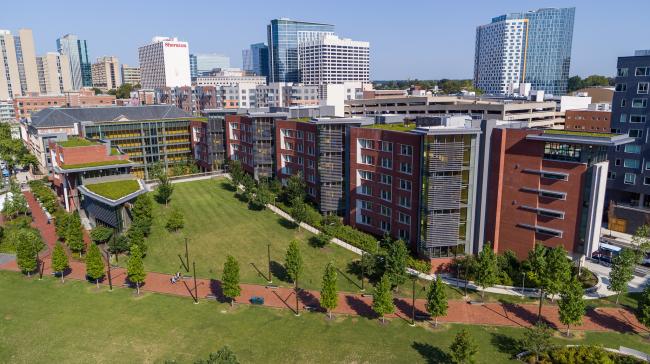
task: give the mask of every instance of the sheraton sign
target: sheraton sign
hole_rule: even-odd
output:
[[[187,48],[187,44],[183,43],[173,43],[165,42],[164,45],[164,47],[184,48]]]

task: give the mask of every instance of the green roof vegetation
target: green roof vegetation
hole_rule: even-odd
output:
[[[112,146],[110,155],[113,156],[117,155],[121,155],[121,154],[117,148],[113,147]]]
[[[110,161],[105,161],[93,162],[77,164],[67,164],[59,166],[63,169],[75,169],[95,167],[115,165],[128,164],[133,163],[129,160],[112,160]]]
[[[70,147],[83,147],[87,146],[98,145],[99,143],[83,138],[78,138],[74,137],[76,138],[71,138],[65,141],[61,141],[57,142],[61,147],[69,148]]]
[[[404,124],[398,123],[400,124],[374,124],[367,126],[367,128],[380,129],[394,131],[398,131],[405,132],[412,131],[416,127],[415,123],[408,124]]]
[[[605,138],[610,138],[619,134],[606,133],[590,132],[563,130],[550,129],[548,130],[544,130],[544,134],[548,134],[576,136],[590,137]]]
[[[120,181],[116,181],[106,182],[94,184],[84,185],[87,189],[99,195],[112,200],[117,200],[121,198],[137,191],[141,188],[137,180],[122,180]]]
[[[302,117],[300,118],[295,118],[289,119],[290,121],[303,122],[309,122],[313,119],[309,117]]]

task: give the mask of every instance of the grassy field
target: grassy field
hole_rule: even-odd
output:
[[[184,239],[188,238],[190,262],[196,261],[197,276],[208,278],[220,278],[227,253],[234,256],[239,262],[242,282],[264,284],[268,273],[267,244],[271,244],[272,273],[276,284],[289,285],[283,266],[286,249],[293,238],[299,240],[305,267],[303,277],[299,282],[303,288],[319,289],[323,272],[327,263],[331,261],[345,273],[348,269],[348,264],[359,256],[337,246],[329,246],[321,249],[313,247],[307,242],[312,235],[304,230],[300,231],[291,223],[267,210],[260,211],[250,210],[247,204],[237,199],[225,181],[213,179],[175,184],[171,202],[168,207],[155,203],[153,231],[147,239],[149,249],[145,261],[146,270],[171,273],[181,270],[179,254],[183,256],[185,251]],[[180,209],[185,217],[185,228],[177,233],[170,233],[164,227],[168,216],[174,207]],[[355,291],[359,288],[350,281],[341,276],[339,280],[339,290]],[[358,279],[350,276],[352,280],[358,283]],[[264,275],[262,277],[255,267]]]
[[[435,330],[422,326],[411,328],[399,318],[381,326],[377,320],[341,316],[332,321],[326,320],[324,314],[304,313],[298,318],[286,310],[247,306],[240,306],[231,311],[226,304],[202,301],[196,306],[187,298],[151,294],[135,297],[129,289],[118,289],[109,293],[104,286],[98,292],[92,284],[69,280],[63,285],[56,279],[48,277],[41,281],[26,278],[17,273],[0,271],[0,363],[60,362],[71,363],[148,363],[175,360],[181,363],[190,363],[225,345],[230,345],[243,363],[429,363],[448,362],[448,348],[456,332],[462,327],[467,328],[480,347],[477,363],[514,363],[511,355],[519,350],[517,342],[524,330],[511,328],[447,325]],[[560,344],[602,344],[612,348],[623,345],[648,352],[650,347],[644,339],[635,335],[603,333],[584,333],[581,339],[555,339]]]

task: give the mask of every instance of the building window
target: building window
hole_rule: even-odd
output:
[[[315,134],[311,132],[307,132],[307,140],[312,142],[315,141]]]
[[[409,239],[409,231],[406,229],[399,229],[398,233],[399,239],[406,241],[410,240]]]
[[[361,203],[361,209],[366,210],[372,210],[372,203],[368,201],[362,200]]]
[[[634,185],[636,180],[636,174],[632,173],[625,173],[624,178],[624,184]]]
[[[410,225],[411,221],[411,216],[403,213],[399,211],[398,216],[398,221],[402,224]]]
[[[400,179],[400,189],[408,191],[411,191],[412,189],[412,185],[411,181],[407,180]]]
[[[368,155],[362,155],[361,158],[361,163],[363,164],[372,165],[374,160],[373,161],[373,157]]]
[[[358,141],[361,148],[366,149],[374,149],[374,142],[371,140],[363,139],[359,139]]]
[[[650,185],[650,177],[644,177],[644,185]]]
[[[412,173],[412,167],[411,163],[407,162],[401,162],[400,165],[400,171],[401,173],[410,174]]]
[[[391,217],[392,213],[392,212],[391,208],[387,207],[388,206],[381,205],[381,209],[380,211],[381,215],[388,217]]]
[[[546,172],[542,172],[541,175],[542,179],[543,178],[558,180],[564,180],[564,181],[568,180],[568,175],[561,173]]]
[[[296,131],[296,138],[301,139],[303,138],[303,132],[301,131]]]
[[[556,143],[545,143],[544,158],[547,159],[556,160],[571,161],[580,161],[582,148],[580,146],[568,144]]]
[[[618,68],[617,71],[617,77],[627,77],[628,75],[628,68]]]
[[[621,99],[621,104],[620,104],[622,108],[626,106],[626,99]]]
[[[634,159],[624,159],[623,166],[626,168],[632,168],[634,169],[639,168],[639,161]]]
[[[632,100],[632,103],[631,107],[634,108],[646,108],[648,99],[646,98],[636,98]]]
[[[650,161],[646,161],[645,164],[645,170],[650,170]]]
[[[630,137],[638,138],[642,138],[643,134],[643,131],[639,129],[630,129],[629,132],[628,131]]]
[[[314,148],[313,146],[308,146],[307,150],[307,154],[311,156],[315,155]]]
[[[392,198],[392,196],[391,191],[383,190],[381,190],[381,199],[385,200],[390,202]]]
[[[380,225],[381,230],[385,232],[389,232],[391,228],[390,222],[382,220]]]
[[[398,202],[399,206],[409,209],[411,208],[411,198],[408,196],[400,196]]]
[[[300,157],[297,158],[297,162],[299,165],[303,165],[304,161],[303,157],[298,156]]]
[[[300,153],[304,152],[303,151],[303,144],[301,143],[297,143],[297,151]]]
[[[650,76],[650,67],[637,67],[635,70],[635,76]]]
[[[615,91],[620,92],[625,92],[626,90],[626,84],[624,83],[617,83],[615,86]]]
[[[372,172],[366,171],[359,171],[360,178],[364,180],[372,180]]]
[[[389,158],[381,158],[381,164],[382,168],[388,169],[392,169],[392,160]]]
[[[607,179],[608,178],[610,180],[615,180],[616,178],[616,172],[608,171]]]
[[[382,184],[391,185],[392,183],[392,176],[384,174],[381,174],[381,182]]]
[[[367,225],[371,225],[371,220],[370,216],[365,215],[361,215],[361,223]]]
[[[627,121],[627,114],[623,113],[621,114],[620,114],[619,118],[619,122],[622,123],[626,123]]]
[[[393,150],[393,143],[391,142],[382,141],[381,144],[381,150],[384,152],[392,152]]]
[[[630,123],[645,123],[646,121],[646,115],[630,115]]]
[[[313,169],[315,168],[315,161],[310,159],[308,161],[308,168]]]
[[[650,83],[646,82],[639,82],[637,88],[637,94],[648,94],[650,86]]]
[[[640,145],[630,144],[626,144],[624,147],[624,152],[627,153],[636,154],[640,154],[641,150],[641,146]]]
[[[615,166],[619,166],[621,165],[621,161],[620,159],[616,159],[615,162]]]
[[[368,195],[368,196],[372,194],[372,190],[370,186],[371,185],[361,185],[360,194],[363,195]]]
[[[400,154],[403,155],[408,156],[412,156],[413,152],[413,148],[411,145],[407,145],[401,144],[400,147]]]

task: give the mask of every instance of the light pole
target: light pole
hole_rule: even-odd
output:
[[[106,254],[107,264],[107,273],[109,285],[109,291],[112,291],[112,280],[111,271],[110,254],[107,250],[105,253]]]
[[[416,310],[415,305],[415,298],[416,282],[418,277],[416,274],[412,274],[414,275],[411,275],[412,281],[412,309],[411,326],[415,326],[415,314]]]
[[[271,245],[269,242],[267,245],[268,264],[268,283],[272,283],[271,266],[271,260],[270,249]]]
[[[364,276],[365,270],[364,257],[365,251],[362,250],[361,259],[361,291],[363,292],[365,291],[364,284]]]
[[[526,277],[525,271],[522,270],[522,288],[521,292],[522,296],[522,300],[525,296],[524,294],[525,286],[525,275]]]

